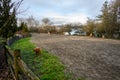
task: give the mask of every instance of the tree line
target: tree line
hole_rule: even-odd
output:
[[[68,32],[70,35],[70,33],[72,30],[73,29],[78,29],[84,26],[80,23],[73,23],[75,24],[71,23],[68,23],[60,25],[54,25],[54,21],[53,23],[49,18],[44,18],[40,21],[36,19],[32,16],[28,17],[30,18],[23,19],[25,18],[20,18],[19,21],[19,28],[23,29],[21,28],[23,23],[27,25],[24,25],[24,28],[27,27],[27,31],[30,32],[45,33],[52,34],[50,33],[59,34],[63,34],[64,32]],[[25,31],[24,29],[23,31]]]
[[[114,35],[120,37],[120,23],[118,19],[118,14],[120,17],[120,12],[118,12],[118,8],[120,7],[120,1],[118,0],[114,0],[110,2],[105,1],[101,9],[101,14],[96,17],[96,19],[90,19],[89,17],[85,25],[79,24],[68,24],[62,25],[59,27],[58,27],[52,24],[54,23],[49,20],[51,19],[45,18],[42,19],[42,24],[40,24],[39,20],[37,20],[32,16],[26,19],[19,19],[19,26],[17,22],[18,20],[16,16],[17,15],[17,11],[23,0],[18,1],[14,2],[13,2],[10,0],[0,0],[0,36],[4,38],[7,38],[13,36],[16,31],[22,30],[24,32],[31,32],[48,33],[60,33],[66,32],[70,33],[73,28],[77,29],[82,28],[86,33],[87,31],[87,35],[91,35],[92,34],[93,36],[97,36],[99,37],[104,36],[108,38],[112,38]]]
[[[113,38],[114,35],[118,36],[117,39],[119,37],[120,39],[120,21],[118,21],[118,16],[120,16],[120,12],[118,11],[118,7],[120,10],[120,1],[118,0],[114,0],[108,3],[108,1],[105,1],[101,10],[102,14],[97,16],[97,18],[93,20],[92,19],[88,19],[87,23],[84,28],[84,29],[88,34],[89,36],[90,34],[95,32],[101,34],[99,35],[103,35],[108,38]]]
[[[76,28],[74,27],[78,26],[84,30],[86,33],[87,31],[87,35],[91,35],[92,33],[92,36],[102,37],[103,36],[109,38],[114,38],[112,37],[117,36],[117,38],[120,38],[120,22],[118,20],[118,15],[120,15],[120,12],[118,12],[118,8],[120,8],[120,1],[118,0],[114,0],[109,2],[107,1],[105,1],[101,9],[101,14],[99,15],[94,19],[87,18],[89,19],[87,21],[86,24],[82,25],[77,24],[79,25],[71,24],[70,23],[68,24],[62,25],[59,31],[57,29],[56,31],[56,26],[53,26],[50,24],[54,23],[49,20],[51,19],[46,18],[42,20],[43,24],[42,23],[42,27],[38,27],[39,23],[39,21],[35,20],[36,19],[32,17],[32,16],[27,19],[26,22],[29,26],[30,27],[30,31],[40,32],[44,32],[48,33],[52,32],[56,33],[61,32],[59,33],[67,32],[69,33],[73,27]],[[32,26],[36,26],[37,27],[32,27]],[[76,25],[74,26],[72,25]]]

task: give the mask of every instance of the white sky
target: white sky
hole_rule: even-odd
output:
[[[87,18],[87,17],[94,18],[100,14],[100,10],[101,10],[103,3],[107,0],[24,0],[22,5],[21,6],[20,10],[24,10],[28,8],[28,10],[22,14],[18,16],[20,17],[24,17],[26,18],[32,15],[36,18],[39,19],[41,19],[45,17],[46,19],[46,17],[50,19],[51,19],[52,22],[56,24],[70,23],[77,23],[79,22],[84,24],[86,22]]]

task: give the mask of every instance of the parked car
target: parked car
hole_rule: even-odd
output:
[[[76,31],[78,30],[71,32],[71,35],[75,36],[73,35],[78,36],[86,36],[86,32],[82,31]]]

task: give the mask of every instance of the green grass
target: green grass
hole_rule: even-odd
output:
[[[64,69],[65,71],[65,66],[60,62],[59,58],[51,54],[46,51],[42,50],[42,55],[40,56],[35,55],[35,52],[34,54],[33,50],[35,47],[35,45],[29,42],[30,38],[26,38],[22,39],[18,41],[17,41],[11,46],[12,50],[19,49],[21,50],[21,56],[24,61],[33,72],[42,80],[70,80],[71,76],[69,73],[65,74]]]

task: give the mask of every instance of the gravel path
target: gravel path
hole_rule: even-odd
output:
[[[32,34],[32,38],[31,41],[37,45],[35,46],[38,46],[58,56],[64,65],[65,64],[67,67],[67,71],[71,71],[74,75],[74,80],[76,80],[81,77],[85,78],[85,80],[120,80],[120,41],[118,40],[105,39],[97,38],[82,37],[78,36],[72,36],[56,35],[38,34],[34,34],[36,33]]]

